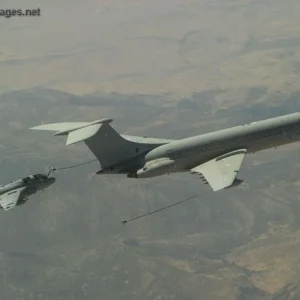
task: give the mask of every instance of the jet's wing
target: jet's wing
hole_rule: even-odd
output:
[[[13,190],[12,190],[0,196],[0,204],[3,208],[6,212],[7,211],[15,207],[18,201],[21,197],[21,195],[23,191],[25,188],[18,188]]]
[[[191,174],[197,174],[201,175],[203,181],[211,186],[214,191],[217,191],[229,187],[233,185],[236,179],[236,177],[242,165],[245,156],[247,151],[246,149],[239,149],[223,155],[191,169]]]

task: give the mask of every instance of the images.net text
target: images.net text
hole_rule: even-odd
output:
[[[41,15],[41,10],[40,8],[32,9],[1,9],[0,7],[0,17],[10,18],[13,17],[32,16],[32,17],[36,16],[36,17]]]

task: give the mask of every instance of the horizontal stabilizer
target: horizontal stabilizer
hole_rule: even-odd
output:
[[[54,123],[39,125],[31,128],[29,129],[37,130],[56,131],[56,132],[72,130],[73,129],[80,128],[88,125],[91,122],[62,122],[60,123]]]
[[[66,144],[67,145],[75,144],[75,143],[83,141],[95,135],[101,127],[103,125],[99,124],[94,124],[96,125],[89,125],[85,127],[69,132]]]
[[[56,131],[54,134],[55,136],[60,135],[68,135],[66,145],[70,145],[79,142],[83,141],[92,137],[98,132],[103,124],[109,124],[113,119],[106,118],[90,122],[69,122],[55,123],[40,125],[30,129],[39,130]]]

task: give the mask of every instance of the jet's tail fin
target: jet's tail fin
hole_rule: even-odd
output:
[[[30,129],[56,131],[55,136],[63,135],[67,135],[67,140],[66,145],[69,145],[84,141],[93,154],[97,157],[100,162],[102,168],[107,168],[113,165],[117,164],[134,157],[138,155],[140,143],[138,143],[127,140],[114,130],[110,125],[113,119],[103,119],[90,122],[70,122],[46,124],[37,126]]]
[[[68,135],[66,145],[70,145],[73,144],[90,139],[97,135],[100,131],[103,131],[103,128],[110,128],[112,127],[108,124],[113,121],[111,120],[113,119],[102,119],[91,122],[89,122],[77,126],[75,125],[71,128],[63,129],[59,131],[54,134],[55,136],[62,135]],[[115,132],[119,137],[121,136]]]
[[[100,129],[103,125],[108,124],[113,121],[111,119],[102,119],[91,122],[69,122],[55,123],[40,125],[30,129],[41,130],[56,131],[55,136],[64,135],[68,135],[66,145],[74,144],[85,140],[94,136]]]

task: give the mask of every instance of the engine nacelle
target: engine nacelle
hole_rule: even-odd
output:
[[[131,173],[127,175],[127,177],[132,178],[145,178],[158,176],[173,172],[175,171],[176,167],[175,161],[168,158],[158,158],[160,159],[153,160],[148,162],[140,169],[135,173]]]

